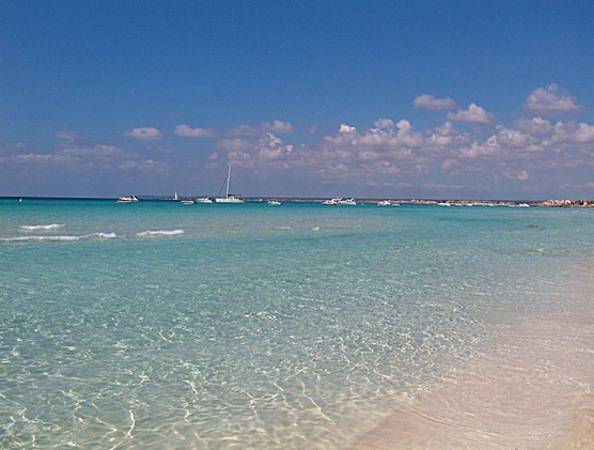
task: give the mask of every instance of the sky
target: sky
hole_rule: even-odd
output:
[[[5,0],[0,5],[0,195],[79,196],[106,197],[130,194],[218,194],[229,163],[233,168],[232,191],[245,196],[344,196],[383,198],[491,198],[495,199],[594,198],[594,2],[590,1],[275,1],[19,1]]]

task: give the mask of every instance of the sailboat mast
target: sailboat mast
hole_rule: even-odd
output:
[[[230,184],[231,170],[231,166],[229,163],[228,168],[228,170],[226,186],[226,197],[229,197]]]

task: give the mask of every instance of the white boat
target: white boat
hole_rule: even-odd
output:
[[[215,198],[215,203],[235,204],[244,203],[243,200],[233,195],[229,195],[231,176],[231,165],[228,165],[228,170],[227,174],[226,181],[225,197],[219,197]]]
[[[386,200],[385,200],[377,203],[377,206],[383,207],[392,206],[392,203],[390,201]]]
[[[131,196],[123,196],[118,198],[117,203],[134,203],[139,201],[137,197],[133,195]]]
[[[345,206],[355,206],[357,205],[356,201],[352,198],[347,198],[349,199],[345,199],[338,202],[338,205]]]
[[[268,205],[273,206],[278,206],[282,205],[282,202],[275,200],[271,200],[267,202]]]
[[[527,208],[531,207],[530,206],[529,204],[525,203],[519,203],[521,204],[517,204],[516,207]]]
[[[340,197],[336,197],[322,202],[322,205],[337,205],[344,200]]]
[[[177,191],[176,193],[175,191],[173,199],[174,201],[178,201],[179,199]]]
[[[195,203],[195,201],[193,200],[183,200],[180,202],[184,205],[194,205]]]
[[[221,198],[215,198],[215,202],[217,203],[221,203],[236,204],[243,203],[245,202],[241,199],[232,195],[229,196]]]
[[[451,207],[451,204],[448,202],[438,202],[437,205],[440,206]]]
[[[201,197],[203,198],[198,198],[196,199],[196,203],[207,204],[212,204],[213,202],[213,200],[211,198],[207,197]]]

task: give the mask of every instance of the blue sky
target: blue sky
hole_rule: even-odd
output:
[[[592,2],[396,2],[392,1],[342,2],[75,2],[7,1],[0,8],[0,195],[112,196],[127,193],[217,193],[228,162],[234,164],[234,189],[244,195],[537,198],[548,197],[594,197],[594,35]]]

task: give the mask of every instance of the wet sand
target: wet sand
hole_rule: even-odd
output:
[[[519,449],[594,449],[594,279],[588,274],[564,299],[551,305],[553,312],[526,317],[498,326],[495,337],[485,352],[461,371],[431,392],[405,406],[393,414],[381,425],[360,439],[352,448],[359,450],[382,449]]]

